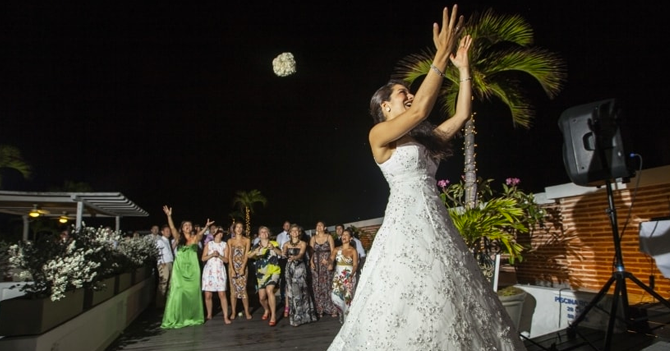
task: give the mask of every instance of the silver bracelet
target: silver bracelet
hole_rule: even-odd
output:
[[[431,64],[431,69],[433,69],[436,73],[442,77],[446,78],[446,75],[435,66],[436,65]]]
[[[469,78],[461,79],[459,82],[471,81],[472,79],[472,77],[467,77]]]

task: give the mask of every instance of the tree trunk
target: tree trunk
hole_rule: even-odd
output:
[[[474,116],[472,116],[465,122],[464,145],[464,166],[465,188],[465,206],[467,210],[477,206],[477,180],[475,154],[475,129]]]
[[[251,231],[250,222],[250,208],[247,206],[245,206],[246,231],[247,237],[251,238],[250,235]]]

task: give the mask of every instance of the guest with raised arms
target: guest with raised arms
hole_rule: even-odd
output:
[[[162,321],[161,328],[178,328],[196,325],[204,323],[203,307],[201,291],[201,277],[200,264],[198,258],[198,245],[206,229],[194,233],[192,221],[182,221],[178,231],[175,226],[172,217],[172,208],[164,205],[163,210],[167,217],[169,227],[177,245],[177,254],[174,260],[170,285],[165,309]],[[207,226],[215,223],[207,219]]]

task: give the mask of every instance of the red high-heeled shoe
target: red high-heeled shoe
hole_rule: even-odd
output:
[[[276,321],[272,320],[270,320],[268,324],[269,326],[274,327],[276,325]]]
[[[269,316],[269,311],[267,311],[263,314],[262,319],[263,320],[267,320]]]

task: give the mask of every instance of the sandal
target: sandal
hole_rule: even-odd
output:
[[[287,305],[284,310],[284,317],[289,317],[289,308]]]
[[[267,320],[269,316],[269,311],[265,311],[265,312],[262,317],[262,320]]]
[[[268,324],[272,327],[276,325],[276,321],[272,320],[270,320]]]

